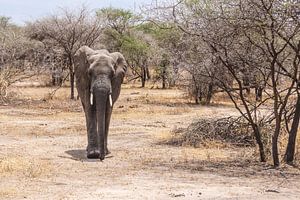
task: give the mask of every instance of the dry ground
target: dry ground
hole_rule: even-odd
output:
[[[19,99],[0,107],[0,199],[174,199],[300,199],[300,173],[297,168],[285,167],[276,170],[255,161],[257,154],[256,150],[252,148],[244,148],[224,147],[212,144],[202,148],[178,147],[162,145],[161,141],[169,137],[169,131],[177,127],[185,127],[197,117],[228,116],[236,111],[230,106],[217,105],[208,107],[187,104],[180,90],[153,90],[134,88],[123,88],[119,102],[115,105],[109,138],[109,146],[112,154],[102,162],[98,160],[88,160],[85,156],[86,139],[85,120],[79,101],[72,101],[67,98],[69,92],[68,88],[64,88],[59,91],[53,100],[43,101],[52,88],[23,88],[19,87],[14,89]]]

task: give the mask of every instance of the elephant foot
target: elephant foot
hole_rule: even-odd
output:
[[[102,162],[105,158],[105,154],[101,153],[100,153],[98,157]]]
[[[104,153],[100,153],[102,152],[100,150],[95,148],[90,148],[90,150],[88,146],[87,148],[87,158],[90,159],[100,159],[101,161],[105,159],[105,156],[111,153],[107,148]]]
[[[105,151],[105,155],[109,155],[111,153],[107,148]]]
[[[90,149],[92,150],[87,150],[87,158],[90,159],[98,159],[100,156],[100,151],[95,149]]]

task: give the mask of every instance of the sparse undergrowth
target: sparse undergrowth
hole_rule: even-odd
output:
[[[234,145],[240,147],[255,146],[255,139],[252,133],[248,123],[240,118],[232,117],[228,117],[226,118],[212,118],[200,119],[196,121],[191,124],[186,128],[181,128],[175,129],[171,132],[171,136],[163,141],[163,143],[171,145],[180,146],[191,146],[196,147],[203,146],[207,146],[212,143],[219,144],[218,146]],[[267,130],[272,129],[271,125],[263,127],[263,132],[267,132]]]
[[[86,160],[86,132],[84,115],[81,109],[80,101],[69,100],[69,88],[61,88],[56,94],[54,98],[46,101],[41,100],[52,88],[17,88],[13,90],[25,99],[22,103],[18,103],[19,99],[13,99],[13,103],[1,107],[0,118],[0,146],[2,146],[0,154],[0,179],[3,180],[0,185],[0,199],[100,199],[112,197],[116,199],[145,199],[154,192],[170,193],[185,188],[194,194],[200,188],[206,188],[208,184],[220,191],[225,184],[235,191],[243,184],[248,188],[259,188],[266,177],[271,177],[273,182],[278,183],[282,179],[281,171],[266,170],[270,165],[261,163],[256,160],[255,147],[249,145],[237,147],[216,139],[206,140],[205,146],[198,142],[199,148],[195,148],[188,146],[178,148],[170,145],[157,145],[157,139],[167,141],[174,137],[174,133],[169,133],[173,128],[179,126],[187,126],[193,119],[201,117],[208,120],[207,116],[214,116],[219,119],[230,114],[237,116],[233,108],[224,105],[212,106],[197,106],[183,103],[182,92],[166,89],[162,95],[160,90],[151,90],[151,96],[148,89],[132,88],[124,89],[114,109],[109,138],[109,144],[112,155],[103,162]],[[299,170],[295,168],[288,168],[282,172],[291,180],[299,177]],[[158,195],[153,198],[166,199],[170,196],[162,196]],[[238,193],[242,199],[245,195],[240,189]],[[293,194],[297,194],[298,190],[289,189]],[[203,180],[203,185],[199,185],[199,180]],[[264,188],[256,192],[260,195]]]
[[[36,178],[41,176],[46,175],[51,172],[51,164],[47,161],[39,160],[31,159],[33,158],[28,159],[18,156],[8,156],[0,158],[0,177],[3,176],[7,176],[16,175],[19,177],[32,178]]]

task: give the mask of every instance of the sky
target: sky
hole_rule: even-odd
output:
[[[54,13],[60,9],[58,8],[66,8],[75,9],[82,6],[83,4],[92,10],[99,8],[107,7],[111,6],[113,7],[129,9],[138,11],[140,6],[146,4],[150,4],[153,0],[0,0],[0,16],[11,17],[11,21],[19,25],[23,25],[27,21],[32,21],[41,17],[49,15]]]

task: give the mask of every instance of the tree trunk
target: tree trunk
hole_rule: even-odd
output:
[[[146,67],[146,74],[147,80],[151,79],[151,77],[149,67]]]
[[[142,88],[146,87],[145,86],[146,78],[146,70],[143,66],[142,68],[141,79],[142,84]]]
[[[277,121],[276,124],[276,125],[275,129],[274,134],[272,137],[272,151],[273,163],[275,167],[278,167],[280,163],[279,162],[278,144],[278,139],[280,132],[280,123],[279,125]]]
[[[208,89],[207,97],[206,98],[206,102],[205,102],[208,106],[210,103],[212,98],[213,92],[213,85],[211,84],[209,84]]]
[[[262,100],[262,95],[263,87],[261,86],[256,86],[255,89],[256,101],[257,101],[261,102]]]
[[[75,74],[73,68],[73,64],[72,55],[69,55],[68,57],[69,61],[68,65],[69,63],[70,78],[71,94],[71,95],[70,99],[74,100],[75,99],[74,88],[75,78]]]
[[[162,77],[162,89],[166,89],[166,70],[167,69],[163,68]]]
[[[260,161],[262,162],[266,162],[266,158],[265,154],[264,147],[263,143],[261,139],[261,133],[259,127],[258,128],[257,124],[253,124],[252,127],[254,131],[254,135],[256,139],[257,144],[258,144],[260,156]]]
[[[294,159],[295,149],[296,140],[299,123],[300,117],[300,95],[298,95],[297,102],[296,106],[295,113],[292,124],[291,129],[289,133],[289,137],[286,151],[285,156],[285,161],[288,163],[292,163]]]
[[[195,97],[195,104],[199,105],[200,104],[199,99],[196,95]]]
[[[70,69],[70,81],[71,91],[71,95],[70,99],[74,100],[75,99],[74,88],[75,78],[74,74],[73,69]]]
[[[279,53],[275,53],[270,67],[271,68],[271,72],[272,86],[274,98],[274,106],[275,126],[275,130],[272,137],[272,154],[274,167],[278,167],[280,163],[279,162],[278,142],[278,138],[280,134],[281,120],[282,122],[281,116],[282,118],[282,113],[281,111],[283,107],[283,105],[280,106],[280,95],[278,91],[277,85],[278,83],[276,79],[276,76],[275,65],[278,54]]]
[[[202,100],[201,88],[195,87],[194,97],[195,99],[195,104],[200,104],[200,103]]]

